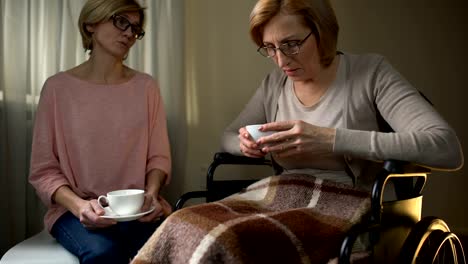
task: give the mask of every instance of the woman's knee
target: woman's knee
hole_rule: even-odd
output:
[[[80,258],[80,263],[92,264],[93,263],[129,263],[129,261],[125,255],[122,255],[122,248],[121,250],[116,242],[107,241],[104,243],[95,243],[98,241],[91,242],[86,249],[79,258]]]

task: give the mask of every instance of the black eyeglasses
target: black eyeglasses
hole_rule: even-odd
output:
[[[114,14],[116,15],[111,15],[111,18],[115,27],[122,31],[126,31],[131,26],[131,30],[135,38],[140,40],[144,37],[145,33],[140,25],[131,24],[129,20],[123,16]]]
[[[257,51],[258,52],[263,56],[269,58],[276,56],[276,51],[279,50],[285,55],[287,56],[291,56],[299,53],[301,45],[308,39],[310,35],[312,35],[313,31],[312,31],[302,40],[294,40],[288,41],[282,44],[277,48],[273,46],[265,46],[265,45],[258,48]]]

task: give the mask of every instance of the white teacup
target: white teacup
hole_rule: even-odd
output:
[[[261,124],[256,124],[252,125],[248,125],[247,124],[246,129],[254,141],[256,141],[262,137],[268,136],[273,134],[277,131],[266,131],[264,132],[259,130],[259,128],[263,125]]]
[[[144,202],[144,190],[136,189],[125,189],[123,190],[119,190],[108,192],[107,195],[103,195],[99,196],[97,200],[99,205],[104,209],[104,205],[100,201],[105,200],[112,211],[119,215],[130,215],[134,214],[139,213],[142,206]]]

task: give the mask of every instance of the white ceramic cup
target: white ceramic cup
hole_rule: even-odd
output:
[[[255,124],[251,125],[247,125],[246,128],[246,129],[254,141],[256,141],[262,137],[268,136],[273,134],[277,131],[268,131],[264,132],[259,130],[259,128],[263,125],[261,124]]]
[[[125,189],[123,190],[119,190],[108,192],[107,195],[103,195],[99,196],[97,200],[99,205],[104,209],[104,205],[100,202],[104,199],[112,211],[119,215],[130,215],[134,214],[139,213],[142,206],[144,202],[144,190],[136,189]]]

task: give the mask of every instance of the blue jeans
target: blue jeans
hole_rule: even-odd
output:
[[[143,245],[152,234],[160,223],[143,223],[138,221],[120,222],[113,226],[104,229],[90,230],[86,229],[71,212],[67,212],[56,221],[52,228],[51,233],[62,246],[78,257],[81,263],[129,263]]]

